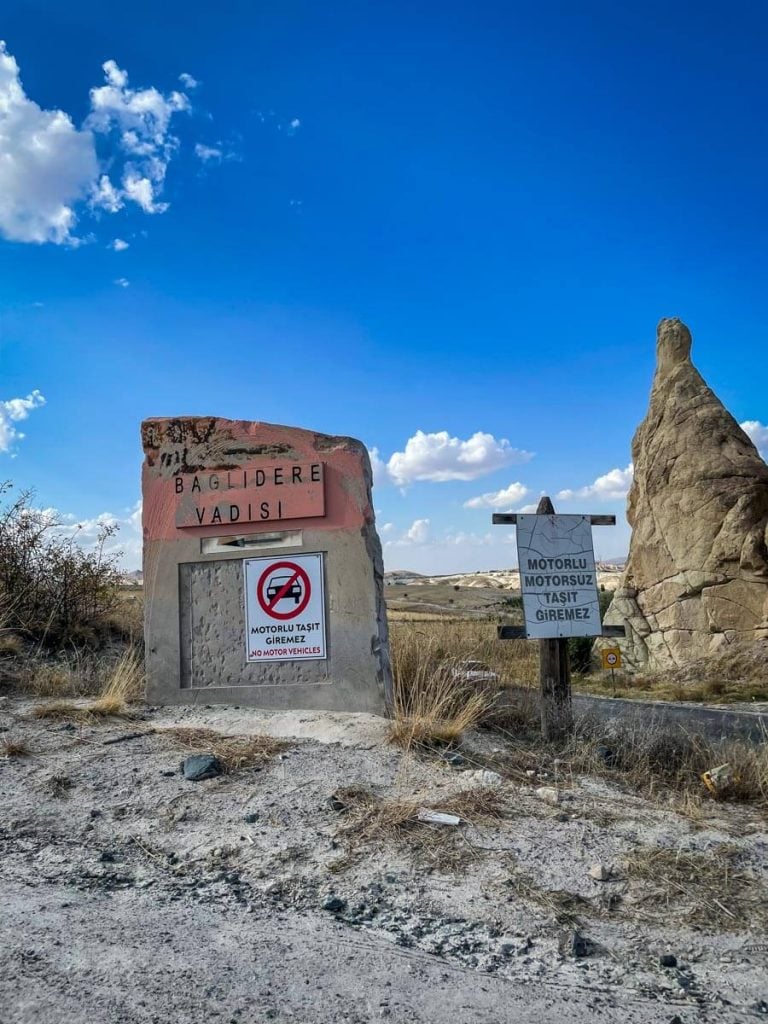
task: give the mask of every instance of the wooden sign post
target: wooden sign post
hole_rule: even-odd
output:
[[[570,668],[568,650],[568,634],[557,622],[573,622],[571,635],[624,636],[624,626],[602,626],[599,610],[594,607],[597,600],[596,578],[585,582],[595,571],[578,573],[574,571],[573,559],[542,557],[540,574],[531,574],[530,567],[520,566],[526,627],[500,626],[497,631],[500,640],[537,637],[539,645],[539,666],[542,734],[547,741],[561,741],[573,732],[573,721]],[[493,514],[492,523],[499,525],[518,525],[518,517],[523,521],[535,518],[509,513]],[[555,510],[550,497],[542,496],[536,511],[536,516],[555,517]],[[584,518],[589,519],[589,525],[615,525],[615,516],[611,515],[581,517],[580,529],[585,530]],[[535,593],[529,593],[526,603],[526,587],[522,586],[526,568],[526,584],[540,589]],[[560,607],[559,601],[570,602],[570,606]],[[546,533],[542,531],[542,545],[547,540]],[[587,534],[587,540],[592,558],[591,540]]]

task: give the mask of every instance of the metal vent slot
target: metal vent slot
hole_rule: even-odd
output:
[[[204,537],[201,541],[201,553],[205,555],[254,550],[265,548],[302,547],[302,530],[297,530],[243,535],[237,535],[221,537]]]

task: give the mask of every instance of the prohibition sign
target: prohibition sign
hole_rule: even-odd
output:
[[[613,652],[607,652],[606,659],[607,663],[611,666],[615,666],[618,660],[617,655]]]
[[[305,569],[295,563],[288,561],[272,563],[260,576],[256,590],[256,595],[260,606],[267,615],[278,620],[287,620],[295,618],[303,612],[309,603],[311,595],[311,585],[309,577]],[[276,606],[287,596],[292,596],[293,587],[297,583],[301,586],[303,593],[296,606],[286,612],[277,611]],[[267,599],[266,593],[269,581],[278,570],[286,570],[282,575],[286,579],[279,589],[273,588],[277,591]]]

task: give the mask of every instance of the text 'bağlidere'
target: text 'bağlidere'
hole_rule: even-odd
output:
[[[277,521],[290,519],[320,517],[325,516],[324,462],[276,464],[270,461],[264,467],[177,475],[172,479],[177,497],[176,522],[177,527],[209,526],[223,524]]]

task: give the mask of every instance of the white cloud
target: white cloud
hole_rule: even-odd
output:
[[[68,115],[60,110],[44,110],[25,95],[15,59],[7,52],[5,43],[0,40],[0,233],[8,240],[30,243],[52,242],[58,244],[69,241],[76,219],[74,206],[86,196],[98,174],[98,163],[92,132],[77,130]]]
[[[417,481],[445,482],[458,480],[470,481],[515,463],[526,462],[532,458],[532,454],[512,447],[507,439],[496,439],[493,435],[478,431],[466,440],[450,436],[447,431],[428,433],[418,430],[406,443],[404,451],[393,453],[387,464],[388,475],[398,486],[406,486]]]
[[[120,238],[116,238],[110,243],[108,247],[117,252],[125,251],[129,247],[129,243]]]
[[[179,80],[186,89],[192,90],[198,87],[199,83],[193,76],[185,72],[184,72],[179,75]]]
[[[386,542],[385,548],[396,547],[400,547],[421,546],[427,544],[430,539],[430,532],[431,521],[427,518],[421,518],[413,521],[410,527],[399,536]],[[393,524],[387,523],[380,532],[390,534],[393,532]]]
[[[411,526],[407,531],[403,539],[409,543],[418,544],[425,544],[429,538],[430,528],[430,519],[418,519],[413,522]]]
[[[740,426],[750,438],[758,449],[763,457],[768,459],[768,426],[756,420],[749,420],[741,423]]]
[[[128,203],[136,203],[145,213],[162,213],[168,204],[160,201],[168,164],[178,147],[178,140],[170,132],[173,117],[191,108],[186,94],[175,90],[166,95],[153,87],[133,90],[128,83],[128,74],[111,59],[103,64],[105,84],[90,91],[91,112],[79,129],[68,114],[58,109],[44,110],[24,93],[17,62],[0,40],[0,234],[8,240],[30,243],[76,244],[77,208],[88,201],[92,209],[114,214]]]
[[[127,171],[123,179],[123,194],[138,205],[146,214],[164,213],[170,204],[157,202],[156,197],[159,186],[146,177],[141,177],[133,171]]]
[[[223,158],[223,152],[221,148],[198,143],[195,146],[195,154],[203,163],[214,162],[221,162]]]
[[[15,443],[23,439],[25,435],[16,428],[15,424],[27,419],[30,412],[43,406],[46,401],[38,389],[36,389],[24,398],[14,398],[0,402],[0,452],[9,452]]]
[[[387,467],[385,463],[382,459],[379,451],[377,447],[373,447],[368,450],[372,470],[374,486],[383,484],[387,482]]]
[[[488,492],[468,500],[464,503],[464,507],[473,509],[486,508],[509,511],[523,499],[528,493],[528,488],[519,482],[513,482],[508,487],[495,492]]]
[[[102,174],[92,188],[90,200],[92,206],[97,207],[109,213],[117,213],[123,206],[123,199],[120,192],[114,187],[106,174]]]
[[[63,514],[54,509],[45,509],[45,514],[58,523],[54,531],[61,536],[72,537],[84,550],[94,550],[99,542],[99,536],[104,527],[116,528],[114,534],[105,541],[103,550],[106,555],[120,555],[119,563],[124,570],[129,571],[142,567],[142,504],[140,499],[136,504],[119,515],[109,512],[103,512],[91,518],[79,519],[69,513]]]
[[[113,283],[123,288],[128,288],[130,285],[130,281],[123,277],[115,279]]]
[[[557,499],[567,501],[579,499],[594,498],[595,500],[606,501],[620,500],[625,498],[631,485],[633,477],[633,466],[631,462],[625,469],[615,468],[598,478],[591,484],[575,490],[569,489],[561,490],[557,495]]]

